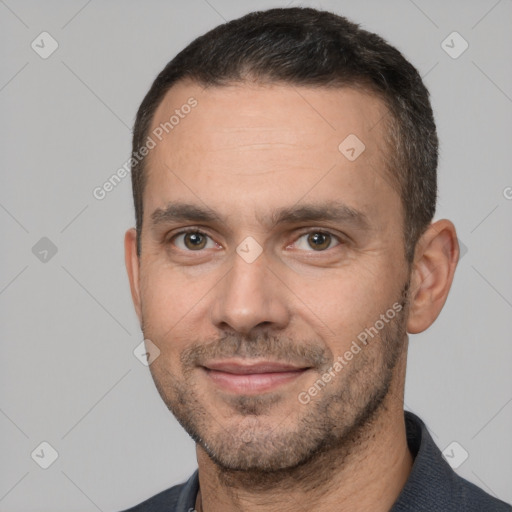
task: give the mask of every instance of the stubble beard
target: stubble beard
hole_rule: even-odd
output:
[[[299,342],[280,336],[263,335],[251,338],[230,335],[206,344],[199,342],[193,344],[182,354],[181,362],[184,378],[178,381],[157,359],[150,367],[155,384],[165,404],[196,443],[201,447],[224,474],[246,479],[253,486],[268,487],[288,476],[295,475],[294,480],[300,480],[305,467],[320,461],[325,472],[330,465],[338,465],[371,434],[371,426],[389,394],[396,367],[406,350],[407,284],[403,289],[401,298],[402,310],[373,338],[361,350],[308,404],[301,404],[296,395],[288,396],[278,392],[254,396],[225,396],[225,402],[240,420],[221,425],[209,410],[209,406],[198,391],[191,374],[200,362],[215,357],[265,357],[275,360],[310,364],[318,370],[318,379],[333,363],[333,355],[326,352],[319,343]],[[271,416],[276,414],[281,402],[289,405],[290,399],[297,402],[296,414],[272,421]],[[151,333],[144,332],[145,337],[151,339]]]

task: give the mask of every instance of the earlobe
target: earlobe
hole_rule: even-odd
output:
[[[409,301],[409,314],[407,326],[407,331],[412,334],[416,334],[425,330],[433,323],[440,313],[446,301],[452,282],[459,255],[459,248],[455,228],[452,222],[444,219],[430,225],[419,240],[417,244],[411,277],[411,285]]]
[[[137,253],[137,237],[135,228],[130,228],[125,234],[124,244],[125,248],[125,263],[128,275],[133,303],[140,323],[142,319],[139,274],[139,257]]]

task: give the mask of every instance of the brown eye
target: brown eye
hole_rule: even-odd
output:
[[[309,234],[307,240],[310,247],[317,251],[321,251],[326,249],[330,246],[332,239],[331,235],[327,233],[322,233],[316,232]]]
[[[207,241],[206,237],[200,233],[196,232],[190,233],[184,233],[184,243],[187,248],[191,250],[195,250],[202,249],[206,246]]]
[[[178,234],[172,238],[172,244],[184,251],[193,251],[197,252],[203,249],[214,248],[215,244],[208,235],[199,231],[186,231]]]

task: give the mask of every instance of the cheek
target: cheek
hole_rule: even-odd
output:
[[[206,315],[207,290],[212,287],[207,282],[188,279],[182,273],[163,268],[155,269],[145,272],[141,280],[142,311],[145,334],[149,338],[153,337],[164,345],[160,350],[181,350],[180,341],[190,339],[192,332],[194,337],[199,334],[201,327],[200,322],[204,322]]]
[[[357,271],[353,268],[348,268],[328,277],[315,279],[314,282],[302,282],[300,298],[296,305],[302,312],[302,318],[305,323],[315,327],[315,331],[323,338],[331,351],[335,355],[345,352],[352,342],[366,329],[375,325],[386,312],[401,298],[397,285],[398,279],[391,280],[382,268],[379,272],[382,277],[378,277],[377,270],[371,272]]]

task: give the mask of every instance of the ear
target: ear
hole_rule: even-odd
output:
[[[417,244],[412,269],[409,314],[407,326],[407,331],[412,334],[420,333],[428,328],[433,323],[440,313],[446,301],[452,282],[459,255],[459,247],[454,224],[448,220],[444,219],[431,224],[420,238]]]
[[[137,243],[136,230],[132,228],[125,233],[124,245],[125,249],[125,263],[129,279],[132,298],[137,315],[141,324],[142,316],[139,275],[139,257],[137,253]]]

